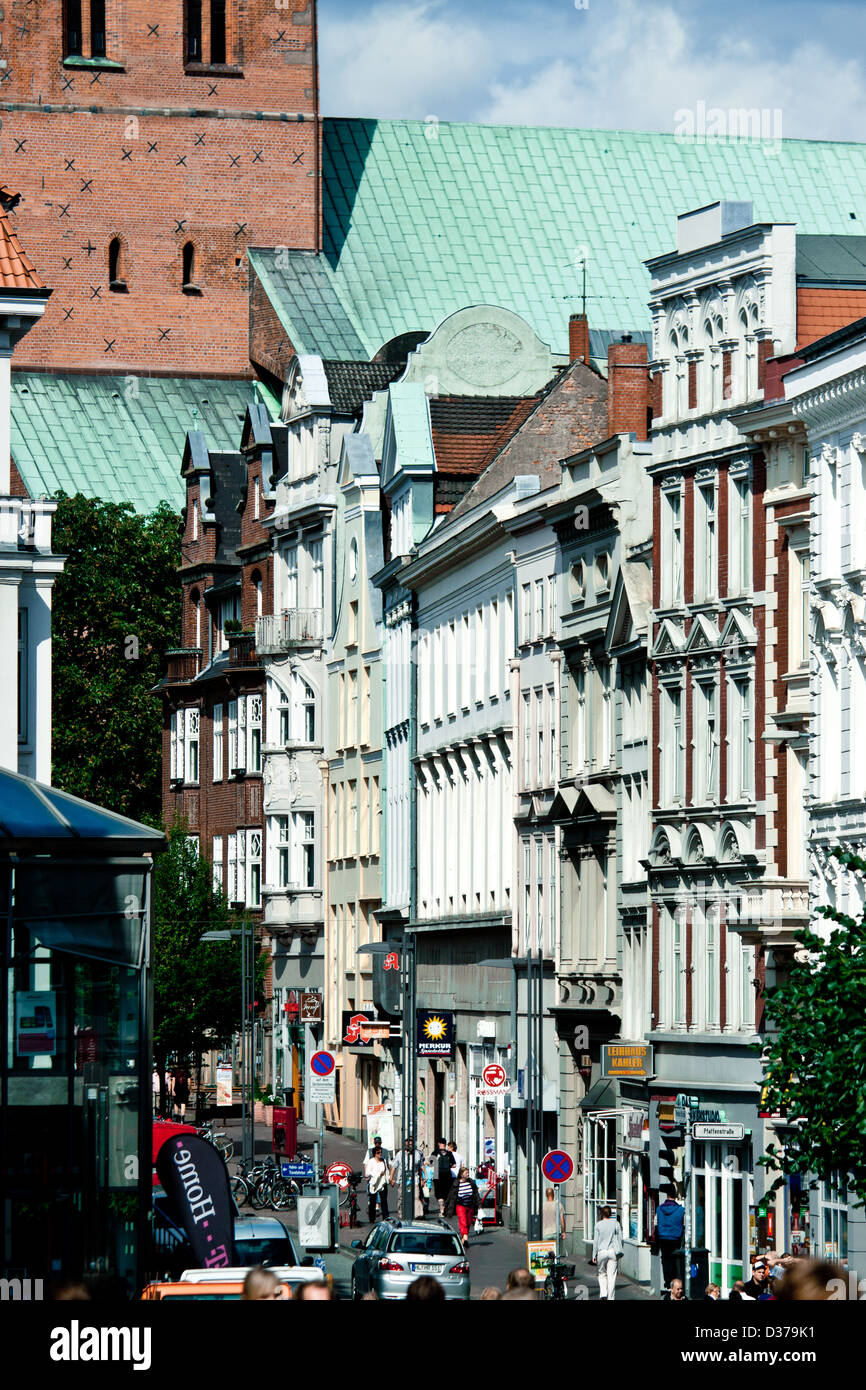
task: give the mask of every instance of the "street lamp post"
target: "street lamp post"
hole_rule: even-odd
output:
[[[241,953],[241,1018],[240,1041],[241,1138],[242,1160],[244,1165],[253,1161],[255,1149],[254,1132],[254,1079],[255,1071],[254,1048],[255,1044],[254,1001],[255,957],[255,934],[253,922],[245,919],[240,927],[206,932],[200,938],[202,942],[216,942],[227,941],[236,936],[240,937]]]
[[[416,1149],[417,1103],[417,1076],[415,1052],[416,1043],[415,1030],[417,989],[415,939],[411,932],[385,942],[369,943],[356,948],[358,954],[386,955],[398,948],[401,962],[401,1125],[404,1156],[406,1139],[410,1140],[411,1161],[408,1165],[404,1157],[401,1161],[401,1214],[404,1219],[413,1220],[415,1213],[415,1187],[414,1156]]]

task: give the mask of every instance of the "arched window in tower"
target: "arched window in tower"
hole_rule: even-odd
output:
[[[64,44],[65,56],[81,56],[83,52],[82,41],[82,11],[81,0],[65,0],[64,11]]]
[[[91,58],[106,57],[106,9],[105,0],[90,0],[91,46]]]
[[[182,289],[184,293],[197,295],[202,292],[196,282],[197,262],[196,248],[192,242],[188,242],[183,246],[182,259]]]
[[[123,244],[118,236],[111,240],[108,251],[109,269],[109,288],[112,292],[121,293],[126,293],[128,289],[126,278],[126,270]]]

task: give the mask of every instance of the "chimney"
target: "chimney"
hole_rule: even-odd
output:
[[[590,354],[590,346],[588,320],[584,313],[570,315],[569,326],[569,359],[571,363],[578,361],[589,362]]]
[[[624,335],[619,342],[610,344],[608,348],[607,431],[609,437],[619,433],[632,433],[639,441],[648,439],[648,414],[650,403],[650,384],[647,363],[647,345],[643,342],[633,342],[630,335]]]

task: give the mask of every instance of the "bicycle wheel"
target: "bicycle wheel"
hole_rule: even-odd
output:
[[[251,1205],[257,1209],[261,1209],[270,1205],[272,1184],[273,1180],[270,1178],[261,1178],[252,1189],[250,1195]]]
[[[272,1203],[274,1208],[284,1210],[295,1210],[297,1206],[297,1201],[300,1191],[294,1180],[278,1178],[273,1184],[272,1191]]]
[[[250,1190],[244,1178],[238,1175],[232,1175],[230,1178],[230,1190],[232,1196],[239,1207],[248,1201],[250,1197]]]

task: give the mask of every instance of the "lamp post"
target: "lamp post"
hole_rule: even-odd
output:
[[[255,1072],[254,1049],[254,1028],[255,933],[252,920],[244,920],[240,928],[233,928],[203,933],[200,940],[204,942],[224,942],[240,936],[241,954],[241,1019],[240,1042],[241,1138],[242,1158],[244,1166],[254,1160],[254,1076]]]
[[[406,1139],[410,1140],[411,1163],[407,1164],[404,1157],[401,1161],[401,1214],[404,1219],[413,1220],[415,1213],[414,1156],[416,1149],[417,1100],[416,1096],[417,1080],[415,1051],[416,1001],[417,992],[415,942],[414,935],[408,932],[387,942],[365,944],[357,948],[357,954],[386,955],[398,950],[400,954],[401,978],[401,1103],[402,1116],[401,1135],[404,1155]]]

